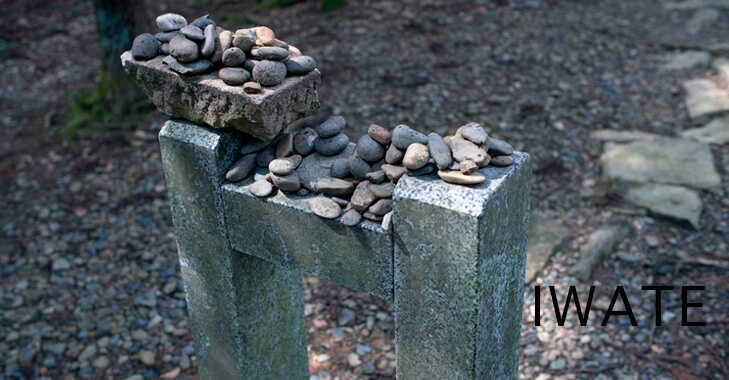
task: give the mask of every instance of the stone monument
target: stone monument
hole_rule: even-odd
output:
[[[452,136],[424,135],[402,124],[391,131],[375,125],[355,144],[347,142],[344,118],[334,117],[313,128],[291,129],[291,123],[318,110],[316,90],[320,77],[317,69],[286,61],[302,56],[262,26],[231,32],[219,29],[206,16],[190,23],[181,16],[167,14],[157,19],[161,32],[153,41],[146,37],[122,57],[123,65],[161,110],[176,119],[165,123],[159,137],[201,379],[308,379],[308,367],[301,274],[314,275],[394,302],[398,379],[484,379],[517,377],[532,158],[491,137],[476,123],[465,124]],[[171,41],[181,35],[193,42],[201,34],[195,55],[210,57],[210,66],[181,54]],[[269,61],[283,64],[287,71],[274,85],[255,74],[259,64]],[[245,69],[247,55],[259,58],[242,80],[227,80],[226,68]],[[224,58],[236,45],[244,56],[231,67]],[[182,63],[157,56],[168,37],[170,56]],[[199,65],[206,67],[202,72],[189,72]],[[282,50],[261,52],[271,46]]]

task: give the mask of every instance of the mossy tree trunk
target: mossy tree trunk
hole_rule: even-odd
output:
[[[122,103],[132,103],[141,98],[141,94],[124,71],[120,62],[120,55],[131,48],[135,36],[144,30],[151,31],[145,16],[143,0],[93,0],[94,12],[96,18],[102,65],[102,81],[100,89],[112,92],[110,101]]]
[[[144,0],[93,0],[99,41],[102,75],[96,89],[71,104],[67,122],[61,131],[63,138],[74,138],[80,129],[88,133],[96,131],[100,126],[107,127],[111,125],[126,127],[132,124],[140,111],[137,106],[145,98],[125,72],[121,64],[120,57],[123,52],[130,49],[135,36],[143,31],[152,31],[151,23],[144,12]]]

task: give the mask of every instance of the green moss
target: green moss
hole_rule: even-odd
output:
[[[114,125],[124,130],[129,129],[154,108],[150,105],[139,107],[132,113],[134,96],[129,96],[123,89],[119,81],[108,73],[103,73],[99,85],[93,90],[85,95],[78,97],[71,95],[75,98],[67,110],[66,117],[67,121],[60,129],[61,139],[70,140],[77,138],[80,134],[88,136],[98,132],[109,126]]]
[[[321,7],[323,11],[331,11],[344,7],[346,4],[346,0],[323,0],[322,5],[322,7]]]

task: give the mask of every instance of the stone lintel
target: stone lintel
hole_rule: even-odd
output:
[[[307,75],[287,77],[282,84],[271,87],[264,87],[262,94],[252,95],[246,94],[240,86],[229,86],[219,79],[216,71],[204,75],[186,76],[171,71],[166,64],[162,63],[163,55],[146,61],[139,61],[132,58],[131,52],[127,51],[121,57],[122,63],[126,71],[160,111],[175,118],[179,118],[206,125],[216,129],[233,128],[264,141],[270,141],[281,131],[296,120],[314,114],[320,107],[316,88],[320,82],[320,73],[317,69]]]
[[[307,205],[307,201],[316,195],[301,197],[279,191],[272,197],[261,199],[251,194],[244,185],[226,183],[222,188],[226,205],[226,220],[233,249],[272,262],[358,290],[392,301],[392,236],[381,231],[381,224],[365,220],[355,227],[348,227],[336,220],[327,220],[312,213]]]

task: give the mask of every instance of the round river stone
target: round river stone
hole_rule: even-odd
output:
[[[338,154],[346,148],[349,141],[347,135],[343,133],[341,133],[329,138],[323,138],[319,135],[314,141],[314,145],[317,152],[323,155],[328,156],[332,156]]]
[[[225,66],[234,67],[242,67],[246,59],[246,54],[240,49],[236,47],[232,47],[225,50],[222,55],[222,62]]]
[[[251,51],[251,55],[254,59],[261,60],[269,60],[280,61],[286,59],[289,55],[288,50],[278,47],[267,47],[253,48]]]
[[[288,73],[292,75],[303,75],[308,73],[312,71],[316,68],[316,63],[315,59],[309,56],[290,56],[288,59],[284,60]]]
[[[366,133],[358,140],[357,145],[356,151],[358,156],[364,160],[368,162],[374,162],[378,161],[383,158],[386,149]]]
[[[335,219],[340,215],[341,211],[341,207],[334,201],[328,198],[324,197],[316,197],[308,201],[308,205],[312,212],[317,215],[324,218],[331,219]]]
[[[168,13],[158,16],[156,19],[156,23],[159,28],[163,31],[167,32],[176,30],[180,29],[188,24],[186,19],[182,16],[178,14],[172,13]]]
[[[256,63],[252,72],[253,80],[264,86],[274,86],[283,82],[286,76],[286,67],[282,62],[266,60]]]
[[[134,39],[132,49],[132,54],[134,59],[141,60],[147,60],[155,57],[159,50],[159,43],[156,37],[149,33],[144,33],[139,35]]]
[[[173,38],[169,43],[170,55],[176,59],[181,62],[192,62],[198,59],[199,55],[198,45],[194,42],[182,35],[180,35]]]
[[[482,174],[478,172],[474,172],[471,174],[464,174],[459,171],[451,171],[447,172],[443,171],[438,171],[438,176],[446,182],[454,184],[473,185],[481,183],[485,181],[486,177]]]
[[[316,128],[316,132],[320,138],[327,138],[332,137],[342,132],[346,125],[346,120],[341,116],[333,116],[318,126]]]
[[[250,74],[247,70],[240,68],[224,68],[219,71],[219,78],[229,85],[241,85],[250,79]]]

